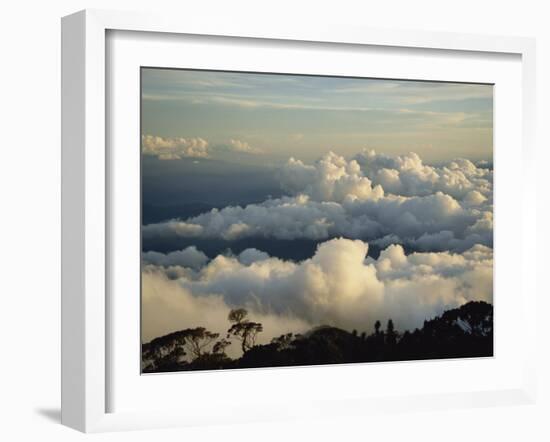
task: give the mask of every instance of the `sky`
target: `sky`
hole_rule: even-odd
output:
[[[154,155],[160,144],[166,145],[184,138],[186,149],[183,154],[190,156],[231,159],[231,153],[242,154],[242,161],[276,165],[290,156],[309,162],[330,151],[348,157],[365,148],[373,149],[392,155],[415,151],[428,163],[436,163],[458,157],[480,160],[492,160],[493,87],[489,85],[310,76],[142,68],[142,136],[147,136]]]

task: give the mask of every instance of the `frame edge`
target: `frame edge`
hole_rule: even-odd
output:
[[[62,133],[61,160],[62,165],[61,192],[61,210],[62,214],[61,233],[61,292],[62,296],[61,355],[61,420],[62,424],[81,431],[85,429],[85,375],[85,310],[84,271],[85,237],[84,184],[85,152],[85,43],[85,11],[80,11],[62,19],[61,26],[62,57],[61,62],[61,81],[62,85],[61,100]]]
[[[62,301],[61,420],[62,424],[83,432],[94,431],[106,414],[106,366],[105,265],[106,261],[105,248],[105,188],[105,28],[103,23],[86,9],[62,18],[62,95],[62,182],[61,189],[62,223],[61,234],[62,274],[61,279]]]

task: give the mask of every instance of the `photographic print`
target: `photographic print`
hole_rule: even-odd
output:
[[[399,361],[493,356],[493,85],[485,84],[175,69],[141,67],[141,365],[143,373]]]

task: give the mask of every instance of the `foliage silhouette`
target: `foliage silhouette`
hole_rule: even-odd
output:
[[[228,339],[233,336],[240,340],[243,353],[245,353],[251,349],[255,345],[257,334],[264,330],[262,324],[250,321],[246,319],[247,311],[243,308],[239,309],[231,310],[228,316],[228,320],[234,324],[228,329],[227,334]]]
[[[256,337],[263,329],[262,324],[247,320],[248,312],[244,309],[232,310],[227,318],[232,324],[228,331],[227,338],[216,341],[218,334],[212,333],[201,327],[179,331],[157,338],[142,346],[142,366],[144,372],[153,372],[287,366],[430,359],[477,357],[493,356],[493,306],[481,301],[468,303],[458,308],[445,311],[442,315],[426,321],[421,329],[399,333],[391,319],[387,321],[386,331],[381,331],[381,321],[376,321],[373,334],[350,332],[335,327],[319,326],[303,334],[288,333],[272,339],[268,344],[256,345]],[[237,359],[230,359],[224,351],[231,343],[230,338],[239,339],[243,355]]]

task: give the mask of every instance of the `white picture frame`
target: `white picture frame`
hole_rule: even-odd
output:
[[[299,28],[276,22],[270,27],[248,23],[245,27],[199,20],[183,22],[177,17],[155,16],[150,14],[87,10],[62,18],[62,359],[62,424],[87,432],[207,424],[210,418],[199,406],[195,413],[162,410],[110,411],[108,396],[112,387],[109,372],[111,361],[108,329],[112,320],[108,296],[109,279],[110,205],[106,122],[109,115],[106,71],[108,51],[106,41],[108,31],[113,31],[248,38],[278,40],[290,42],[337,43],[343,45],[367,45],[381,48],[432,49],[447,51],[466,51],[478,54],[511,54],[521,57],[521,145],[523,186],[528,189],[534,180],[535,146],[534,142],[535,76],[535,44],[533,39],[408,31],[393,31],[312,24]],[[521,380],[500,388],[449,393],[444,391],[410,395],[390,395],[379,397],[329,397],[312,401],[311,408],[274,405],[248,414],[243,421],[343,414],[361,414],[376,410],[393,411],[423,408],[447,408],[533,402],[536,394],[534,343],[534,339],[529,338],[521,361],[522,369]],[[536,254],[535,217],[536,192],[521,191],[522,242],[517,255],[521,263],[521,306],[524,317],[536,317],[535,266],[530,266]],[[235,422],[239,405],[237,400],[234,411],[217,415],[217,422]],[[535,323],[524,324],[527,337],[535,335]]]

